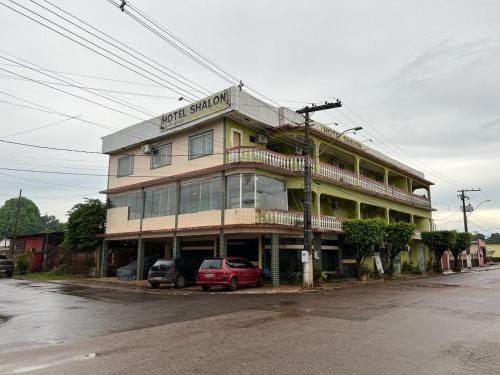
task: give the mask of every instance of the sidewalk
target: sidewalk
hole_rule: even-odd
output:
[[[282,285],[276,288],[269,285],[260,288],[252,287],[243,287],[234,292],[229,292],[219,287],[215,287],[207,292],[201,290],[199,286],[192,286],[181,289],[166,287],[161,287],[157,289],[151,288],[146,280],[139,280],[123,281],[119,280],[115,277],[99,278],[85,278],[69,280],[54,280],[49,282],[68,285],[110,289],[122,291],[126,291],[164,295],[192,295],[216,293],[245,294],[274,294],[297,293],[317,293],[323,291],[328,291],[352,288],[384,283],[403,282],[422,279],[427,279],[435,277],[442,277],[459,274],[451,271],[446,271],[441,274],[397,274],[391,279],[371,279],[367,281],[361,281],[353,279],[349,279],[335,282],[328,282],[322,283],[311,289],[306,289],[299,285]],[[462,273],[480,272],[500,269],[500,265],[490,265],[483,267],[474,267],[471,269],[463,269]]]

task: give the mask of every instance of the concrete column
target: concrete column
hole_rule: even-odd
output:
[[[214,237],[213,244],[213,256],[216,257],[217,255],[217,237]]]
[[[339,246],[338,251],[338,267],[340,272],[342,273],[343,271],[343,261],[342,263],[343,258],[343,254],[342,247]]]
[[[410,223],[415,223],[414,215],[412,214],[410,214]]]
[[[313,236],[313,248],[314,254],[318,254],[319,260],[314,257],[313,258],[313,267],[318,267],[322,270],[322,263],[321,259],[322,259],[321,237],[321,233],[314,233]]]
[[[355,202],[356,215],[356,219],[361,219],[361,203],[358,201]]]
[[[279,259],[279,237],[277,233],[272,233],[271,238],[271,267],[272,283],[273,287],[279,287],[280,280]]]
[[[390,210],[389,208],[385,208],[385,218],[387,223],[389,224],[390,222]]]
[[[263,237],[259,235],[258,240],[258,256],[259,268],[263,269],[263,260],[264,248],[264,244]]]
[[[389,172],[387,168],[384,168],[384,183],[387,187],[389,184],[389,178],[388,174]]]
[[[227,241],[225,238],[224,232],[222,229],[219,236],[219,255],[220,257],[224,257],[227,256]]]
[[[172,257],[175,259],[180,258],[181,254],[180,239],[176,234],[174,234],[173,239],[172,253]]]
[[[140,237],[139,236],[137,247],[137,268],[136,279],[139,280],[143,280],[144,257],[144,240]]]
[[[314,157],[315,163],[315,168],[313,171],[313,173],[318,173],[318,172],[320,169],[320,157],[319,159],[320,152],[320,147],[321,143],[320,142],[314,144],[314,149],[315,153]]]
[[[410,178],[408,178],[407,183],[408,189],[408,193],[411,194],[412,194],[413,190],[412,181]]]
[[[354,168],[355,173],[358,175],[360,174],[360,159],[357,157],[355,157]]]
[[[101,256],[101,262],[100,277],[106,277],[107,275],[108,255],[108,241],[104,240],[102,245]]]

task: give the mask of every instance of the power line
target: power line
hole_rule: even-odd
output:
[[[11,137],[28,133],[38,130],[50,127],[51,126],[63,123],[73,119],[75,119],[78,117],[72,117],[65,119],[47,124],[39,127],[34,128],[19,132],[8,134],[9,135],[0,136],[1,139],[3,139]]]
[[[87,26],[117,43],[126,48],[169,71],[179,76],[203,90],[201,91],[170,74],[139,58],[131,53],[102,38],[53,11],[47,8],[33,0],[30,1],[60,18],[84,31],[119,50],[164,74],[191,89],[199,93],[205,94],[210,92],[210,91],[195,83],[166,67],[160,63],[148,57],[136,50],[121,42],[115,38],[93,26],[72,14],[57,6],[47,0],[43,0],[50,5],[82,23]],[[179,89],[184,90],[186,89],[176,86],[174,86]]]
[[[106,55],[91,47],[71,37],[20,11],[0,1],[0,4],[17,13],[62,36],[117,64],[127,69],[176,93],[183,97],[187,101],[192,102],[194,101],[189,94],[179,91],[175,88],[167,86],[148,76],[120,62],[111,57]],[[167,82],[167,81],[129,61],[113,53],[64,27],[55,22],[50,20],[34,11],[19,4],[12,0],[8,0],[12,3],[34,14],[52,24],[81,39],[88,43],[125,62],[163,81]]]

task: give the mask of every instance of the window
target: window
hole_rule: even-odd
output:
[[[242,133],[240,130],[235,129],[231,129],[231,146],[234,147],[241,147]]]
[[[159,146],[152,149],[151,158],[151,169],[153,169],[168,165],[171,165],[172,153],[172,144],[170,144]]]
[[[222,259],[218,258],[210,258],[204,260],[200,267],[202,269],[221,269],[222,267]]]
[[[227,177],[226,188],[226,200],[227,208],[243,208],[247,207],[266,208],[273,208],[287,210],[288,208],[286,182],[266,176],[251,174],[235,174]]]
[[[145,204],[144,217],[148,218],[153,217],[167,216],[171,215],[175,215],[176,209],[176,186],[169,186],[171,187],[159,188],[161,189],[150,190],[145,192]]]
[[[117,177],[121,177],[131,175],[133,174],[133,156],[131,155],[127,155],[129,156],[122,157],[118,159]]]
[[[284,181],[269,177],[260,175],[256,175],[256,208],[273,208],[286,210],[288,209],[287,194],[286,183]]]
[[[188,152],[190,160],[204,156],[213,154],[213,132],[211,129],[210,131],[200,134],[189,137],[189,152]]]
[[[124,195],[109,197],[108,200],[108,208],[128,207],[128,220],[140,219],[142,215],[142,201],[140,192],[135,192]]]
[[[237,174],[235,175],[231,175],[227,177],[227,208],[255,207],[255,174]]]
[[[181,185],[180,204],[180,214],[189,213],[193,213],[201,211],[216,210],[221,209],[221,177],[215,178],[183,184]]]

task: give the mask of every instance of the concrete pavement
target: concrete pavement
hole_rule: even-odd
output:
[[[52,308],[39,306],[40,328],[32,327],[31,336],[49,332],[50,320],[43,321],[51,315],[59,317],[59,326],[68,325],[71,320],[84,334],[68,337],[65,344],[53,346],[38,342],[38,348],[26,350],[18,346],[11,350],[3,341],[19,323],[14,308],[10,309],[11,320],[0,326],[0,351],[0,373],[79,374],[97,373],[102,374],[144,373],[151,374],[333,374],[499,374],[500,353],[500,270],[488,272],[465,273],[442,277],[308,294],[278,295],[242,295],[220,294],[193,296],[160,296],[78,289],[70,290],[55,285],[35,287],[10,285],[20,296],[27,289],[34,299],[39,292],[41,301],[51,295]],[[68,309],[65,301],[74,306],[87,305],[87,314],[80,314],[78,309]],[[85,329],[94,325],[105,331],[119,331],[121,333],[107,334]],[[1,294],[0,313],[4,313],[5,301],[11,298]],[[19,331],[20,336],[28,335],[27,331]],[[92,324],[84,324],[87,318]]]

